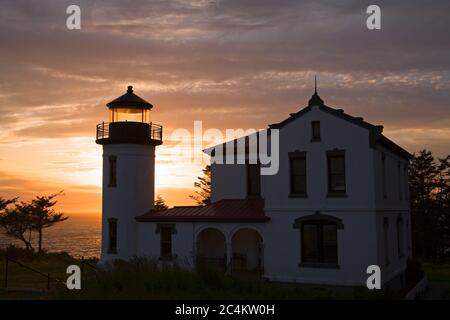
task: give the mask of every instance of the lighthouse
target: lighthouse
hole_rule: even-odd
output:
[[[102,211],[102,231],[101,262],[117,259],[128,259],[137,254],[137,244],[138,240],[136,216],[140,215],[154,208],[154,184],[155,150],[156,146],[162,144],[162,126],[153,123],[151,119],[151,110],[154,106],[135,94],[132,86],[128,86],[126,93],[107,104],[109,111],[109,122],[103,122],[97,125],[96,136],[96,143],[103,146]]]

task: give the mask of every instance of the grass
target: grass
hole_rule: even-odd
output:
[[[273,299],[277,300],[292,299],[395,299],[402,298],[394,293],[370,292],[362,287],[343,291],[334,291],[324,288],[317,288],[296,284],[287,284],[266,282],[250,277],[238,277],[228,275],[200,266],[194,271],[190,271],[173,266],[162,266],[154,261],[140,258],[127,262],[120,261],[107,271],[96,272],[91,268],[85,268],[82,285],[82,290],[69,290],[64,286],[58,285],[55,281],[51,281],[51,291],[43,293],[26,290],[7,290],[1,289],[4,285],[5,252],[0,251],[0,298],[7,299],[175,299],[179,300],[188,299],[237,299],[241,300],[250,299]],[[12,256],[17,260],[45,274],[50,273],[51,277],[59,279],[65,282],[67,278],[66,269],[68,265],[74,264],[81,265],[81,261],[72,257],[66,253],[26,254],[12,250]],[[11,262],[9,265],[8,288],[24,288],[47,289],[47,279]],[[450,284],[450,265],[433,265],[425,262],[424,269],[430,281],[437,281]],[[450,288],[444,294],[443,298],[450,298]]]
[[[8,288],[26,288],[47,289],[47,277],[41,275],[29,270],[10,261],[8,268]],[[54,259],[49,260],[45,259],[46,260],[39,260],[24,262],[24,264],[44,274],[50,274],[51,278],[51,286],[55,284],[56,279],[64,280],[67,276],[66,271],[67,266],[76,263],[73,261]],[[0,274],[1,272],[0,280],[1,285],[4,286],[5,280],[5,261],[3,258],[0,264]]]
[[[50,273],[50,288],[54,290],[62,284],[59,282],[65,282],[67,277],[66,270],[69,265],[74,264],[81,265],[81,261],[72,257],[66,253],[29,253],[22,249],[14,247],[11,247],[6,250],[0,250],[0,299],[35,298],[40,298],[43,296],[48,296],[48,293],[44,294],[38,291],[46,290],[48,280],[46,275]],[[8,255],[12,260],[17,261],[29,267],[38,271],[44,275],[39,274],[24,267],[10,260],[8,264],[8,279],[7,284],[8,290],[5,290],[6,266],[6,251],[8,251]]]
[[[83,285],[82,290],[77,291],[59,290],[54,297],[58,299],[174,299],[178,300],[191,299],[204,299],[208,300],[231,299],[243,300],[250,299],[264,299],[284,300],[288,299],[303,300],[344,299],[393,299],[398,297],[391,294],[387,295],[380,292],[369,292],[365,289],[361,288],[338,293],[326,288],[317,288],[296,284],[271,283],[253,279],[246,279],[228,275],[201,266],[195,271],[190,271],[176,267],[160,267],[156,262],[145,259],[134,259],[133,261],[116,263],[111,271],[101,272],[96,279],[91,277]]]
[[[65,299],[175,299],[179,300],[188,299],[324,299],[331,298],[331,292],[325,289],[306,289],[297,285],[288,284],[288,285],[268,283],[254,280],[246,280],[228,276],[216,271],[204,269],[198,272],[189,271],[176,267],[159,267],[155,262],[144,259],[136,259],[127,263],[122,262],[116,263],[112,271],[101,272],[97,278],[93,277],[86,279],[83,290],[77,291],[59,290],[54,297]]]
[[[426,274],[431,286],[437,287],[442,293],[437,295],[441,299],[450,300],[450,264],[438,264],[424,263],[423,268]]]
[[[443,282],[445,282],[450,283],[450,264],[439,264],[424,263],[423,268],[427,276],[430,281]]]

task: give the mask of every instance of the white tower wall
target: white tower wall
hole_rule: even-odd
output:
[[[128,259],[137,254],[137,224],[135,217],[145,213],[154,207],[154,174],[155,146],[142,144],[104,144],[103,149],[102,226],[102,240],[101,261],[104,262],[115,259]],[[109,253],[109,239],[108,224],[110,218],[117,219],[117,249],[116,253]],[[110,156],[116,157],[116,186],[109,186],[110,180]]]

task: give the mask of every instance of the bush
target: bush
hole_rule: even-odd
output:
[[[406,285],[413,284],[417,283],[419,281],[423,278],[424,274],[423,267],[422,269],[422,265],[418,260],[410,259],[407,262],[407,267],[405,275],[406,279]]]
[[[55,298],[96,299],[290,299],[328,299],[333,297],[332,292],[326,289],[306,288],[298,284],[265,283],[259,280],[242,279],[219,272],[213,269],[201,268],[201,270],[191,271],[181,268],[175,264],[162,264],[158,261],[144,258],[136,258],[129,261],[114,261],[94,277],[86,278],[82,285],[83,290],[77,291],[59,290]]]
[[[10,244],[6,249],[0,250],[0,254],[3,258],[4,257],[8,256],[9,258],[14,259],[24,258],[28,259],[33,256],[33,252],[17,246]]]
[[[71,261],[75,259],[68,253],[66,252],[48,252],[43,249],[40,253],[33,251],[31,251],[21,247],[11,244],[5,249],[0,249],[0,257],[4,258],[7,256],[12,259],[16,260],[25,261],[45,260],[66,261]]]

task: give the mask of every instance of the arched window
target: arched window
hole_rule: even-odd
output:
[[[344,228],[341,220],[335,217],[320,214],[319,212],[315,214],[296,219],[294,223],[294,228],[300,229],[301,253],[301,261],[300,265],[310,266],[311,264],[324,265],[338,265],[338,253],[337,230]]]

